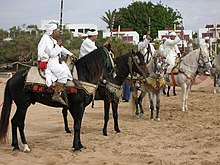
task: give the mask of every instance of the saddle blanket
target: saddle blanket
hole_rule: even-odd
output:
[[[45,75],[44,77],[44,72],[42,72],[37,68],[39,67],[31,67],[27,74],[25,84],[25,90],[37,92],[42,93],[54,93],[55,83],[53,84],[49,87],[46,85]],[[95,92],[97,87],[98,86],[90,83],[79,81],[79,84],[75,85],[74,82],[68,80],[65,86],[65,92],[68,93],[77,93],[77,89],[83,89],[89,94],[95,94]]]

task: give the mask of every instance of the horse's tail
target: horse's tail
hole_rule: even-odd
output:
[[[7,135],[9,123],[9,119],[10,115],[12,102],[12,98],[9,92],[9,82],[8,80],[5,88],[4,96],[4,100],[1,114],[0,123],[0,144],[5,144],[7,139]]]

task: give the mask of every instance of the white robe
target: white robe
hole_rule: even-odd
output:
[[[151,43],[150,42],[150,41],[145,38],[144,40],[138,43],[138,51],[140,51],[143,55],[146,63],[147,59],[148,57],[148,61],[150,59],[152,55],[155,51],[155,49]],[[147,48],[150,43],[150,46],[152,54],[149,54],[149,56],[147,56]]]
[[[97,48],[94,41],[93,41],[87,37],[83,42],[81,45],[80,50],[79,59],[88,54],[94,50],[97,49]]]
[[[72,76],[68,67],[66,63],[64,62],[63,61],[61,65],[59,62],[59,55],[60,53],[65,56],[68,55],[73,55],[72,53],[62,46],[60,47],[57,43],[57,41],[47,34],[45,33],[42,37],[38,45],[38,61],[47,62],[48,62],[47,67],[46,71],[45,69],[46,85],[48,86],[53,85],[51,84],[57,80],[57,81],[65,84],[67,81],[67,79],[72,80]]]
[[[177,35],[174,40],[171,40],[170,38],[165,41],[164,46],[164,48],[163,46],[166,55],[166,59],[165,62],[169,64],[168,68],[167,69],[167,73],[170,73],[172,69],[175,65],[175,61],[178,53],[180,53],[179,49],[177,45],[178,42],[180,42],[180,39]]]
[[[167,53],[165,53],[167,56],[165,62],[166,62],[170,65],[174,65],[173,66],[175,65],[175,61],[178,53],[180,53],[179,49],[178,48],[177,44],[180,40],[181,39],[177,36],[174,40],[168,39],[165,41],[164,46],[164,51]]]

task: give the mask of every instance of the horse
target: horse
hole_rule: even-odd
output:
[[[193,51],[192,51],[185,56],[181,58],[179,64],[176,68],[178,69],[178,72],[176,73],[171,72],[169,75],[169,80],[168,82],[166,78],[165,80],[167,85],[170,86],[179,86],[181,87],[182,105],[182,111],[186,111],[188,109],[187,104],[188,94],[190,90],[190,88],[194,80],[198,70],[199,66],[203,67],[203,66],[210,72],[211,67],[212,69],[211,63],[209,60],[208,52],[207,50],[202,48],[199,48]]]
[[[218,91],[220,94],[220,53],[214,58],[213,62],[212,66],[213,64],[213,66],[210,73],[212,74],[210,75],[214,78],[213,79],[214,93],[216,93],[216,86],[218,86]]]
[[[154,97],[156,94],[156,120],[158,121],[160,120],[159,116],[160,104],[160,100],[161,92],[162,92],[165,85],[165,81],[163,75],[163,70],[164,58],[157,52],[155,52],[155,53],[150,61],[147,66],[148,74],[149,74],[147,78],[143,79],[138,83],[140,83],[140,87],[139,89],[141,92],[140,96],[138,98],[138,103],[140,107],[140,115],[143,115],[144,113],[142,105],[142,101],[147,92],[150,102],[150,108],[151,112],[150,119],[153,120],[154,118]],[[136,115],[139,115],[138,106],[136,102]]]
[[[17,109],[11,121],[12,127],[12,144],[13,150],[18,150],[20,149],[18,144],[17,129],[19,129],[21,140],[24,145],[24,151],[31,151],[27,143],[24,131],[24,124],[27,110],[30,105],[38,102],[45,105],[55,107],[66,107],[58,102],[52,102],[51,99],[52,93],[45,92],[51,89],[46,87],[45,91],[36,92],[29,90],[25,90],[26,76],[28,73],[28,69],[24,70],[21,70],[16,73],[8,80],[5,88],[4,97],[4,103],[2,109],[0,121],[0,143],[6,144],[9,121],[10,114],[12,101],[16,104]],[[107,66],[107,61],[109,60],[104,47],[102,47],[95,50],[86,56],[78,60],[76,67],[78,71],[79,82],[81,83],[86,82],[96,88],[96,86],[106,67],[111,68]],[[84,147],[81,142],[80,135],[81,125],[84,112],[87,105],[89,105],[93,98],[93,94],[89,92],[82,86],[78,84],[77,92],[69,93],[66,92],[65,96],[67,102],[69,106],[68,108],[74,121],[74,133],[72,149],[75,151],[80,150]]]
[[[96,91],[95,100],[103,100],[104,102],[104,120],[103,135],[106,136],[108,135],[107,130],[107,126],[109,119],[109,114],[110,104],[112,105],[112,109],[114,121],[114,129],[116,133],[117,133],[121,132],[119,128],[118,121],[118,108],[119,100],[121,96],[122,85],[123,83],[127,78],[129,74],[133,75],[133,72],[137,72],[141,75],[145,76],[146,65],[145,64],[143,55],[139,52],[133,52],[129,53],[120,56],[115,59],[115,69],[116,77],[113,77],[106,72],[105,73],[99,83],[98,87]],[[68,129],[67,114],[67,108],[63,108],[63,114],[65,129],[67,133],[70,132],[69,127]]]

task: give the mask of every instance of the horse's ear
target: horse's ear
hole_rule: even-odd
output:
[[[132,48],[132,54],[135,54],[134,50]]]

